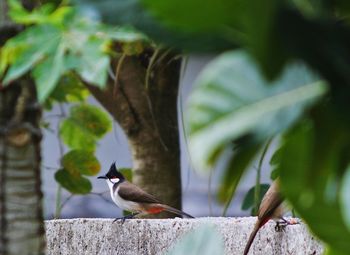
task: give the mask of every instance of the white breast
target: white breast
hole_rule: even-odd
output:
[[[111,198],[118,207],[124,210],[135,212],[136,212],[140,211],[140,207],[137,202],[128,201],[122,198],[118,195],[118,192],[120,188],[119,185],[113,194],[113,185],[111,182],[107,181],[108,185],[110,189]]]

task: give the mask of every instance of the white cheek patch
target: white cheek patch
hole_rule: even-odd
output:
[[[109,180],[113,183],[117,183],[121,180],[118,178],[113,178]]]

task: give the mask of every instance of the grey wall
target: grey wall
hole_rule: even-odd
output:
[[[221,174],[220,169],[216,169],[212,177],[211,186],[211,200],[209,197],[209,176],[200,176],[190,168],[189,157],[182,132],[181,136],[183,196],[183,209],[187,212],[195,216],[217,216],[221,215],[223,208],[215,202],[215,193]],[[42,145],[43,161],[42,176],[43,182],[45,214],[46,219],[53,219],[56,197],[57,184],[54,179],[54,174],[59,164],[60,155],[57,134],[57,126],[58,120],[56,115],[60,113],[60,109],[56,107],[50,112],[45,112],[44,116],[44,120],[50,122],[52,131],[44,130],[44,137]],[[74,196],[66,202],[63,208],[61,218],[87,217],[116,217],[121,215],[121,210],[111,203],[106,183],[91,176],[94,193],[106,192],[103,196],[94,194],[83,196]],[[102,165],[102,173],[106,172],[110,165],[115,160],[120,167],[132,167],[132,163],[126,138],[118,124],[114,122],[113,130],[102,139],[97,150],[97,156]],[[186,108],[186,100],[191,91],[193,82],[200,71],[212,57],[206,56],[195,56],[190,58],[181,79],[181,101],[183,102],[182,109]],[[228,215],[233,216],[240,216],[249,214],[240,209],[242,200],[244,195],[249,188],[254,185],[255,175],[255,171],[249,171],[243,180],[237,191],[236,197],[229,208]],[[263,182],[269,182],[269,173],[268,160],[265,161],[263,169]],[[66,200],[69,196],[69,192],[63,191],[62,202]],[[91,97],[90,102],[94,104],[99,104]],[[68,106],[64,106],[64,112],[68,112]],[[271,152],[269,152],[267,158],[269,158]],[[181,122],[181,113],[179,119]]]

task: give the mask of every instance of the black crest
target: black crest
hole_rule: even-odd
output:
[[[124,180],[125,179],[123,175],[117,170],[116,164],[114,161],[110,167],[110,168],[107,174],[106,173],[106,177],[109,179],[118,178],[121,180]]]

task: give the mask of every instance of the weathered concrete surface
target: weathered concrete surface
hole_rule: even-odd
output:
[[[46,230],[48,250],[48,254],[91,255],[97,254],[102,255],[106,254],[135,255],[146,255],[164,254],[171,247],[187,232],[205,223],[210,223],[216,226],[218,230],[222,235],[225,245],[226,254],[231,255],[242,254],[244,247],[255,221],[254,217],[246,218],[210,218],[151,220],[142,220],[136,219],[130,220],[126,220],[124,224],[120,222],[112,223],[113,219],[87,219],[53,220],[46,222]],[[304,224],[293,225],[287,226],[284,232],[276,232],[274,229],[275,223],[271,221],[260,230],[250,250],[250,255],[298,255],[315,255],[322,254],[322,247],[309,233]]]

